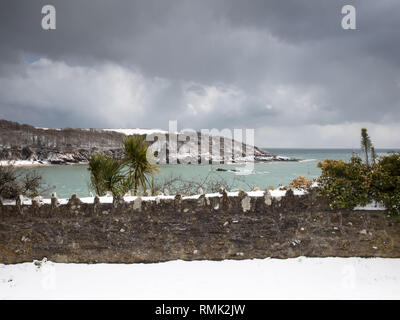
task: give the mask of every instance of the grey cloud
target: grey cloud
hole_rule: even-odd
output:
[[[282,0],[206,0],[88,1],[20,1],[5,1],[0,3],[0,80],[8,90],[0,88],[0,117],[46,126],[98,126],[167,127],[167,119],[177,119],[182,127],[204,128],[247,127],[259,128],[276,127],[305,126],[311,131],[312,125],[341,125],[345,123],[368,123],[393,124],[400,120],[400,70],[399,19],[400,2],[394,0],[374,1]],[[33,74],[31,64],[24,60],[24,54],[47,59],[55,65],[61,61],[73,76],[61,78],[44,67]],[[358,31],[343,31],[340,26],[341,15],[340,10],[344,4],[354,4],[357,9]],[[57,10],[57,30],[48,32],[40,29],[41,7],[51,2]],[[109,82],[117,80],[120,71],[123,75],[124,83],[120,92]],[[32,74],[45,79],[48,72],[49,83],[44,87],[32,80]],[[107,116],[105,100],[114,113]],[[41,106],[42,101],[50,103],[52,107]],[[59,92],[59,100],[50,90]],[[82,87],[75,86],[78,79]]]

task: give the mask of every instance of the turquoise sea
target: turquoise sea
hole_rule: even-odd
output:
[[[360,154],[360,150],[348,149],[267,149],[270,153],[301,159],[299,162],[280,162],[254,163],[254,171],[248,173],[250,174],[241,175],[236,172],[224,172],[216,171],[216,168],[233,169],[245,166],[243,165],[234,164],[226,165],[217,164],[211,165],[166,165],[160,166],[160,173],[154,177],[156,183],[178,176],[187,181],[202,181],[207,177],[210,179],[223,179],[231,185],[232,190],[241,188],[248,190],[255,188],[253,187],[265,188],[272,186],[286,185],[300,174],[310,179],[320,176],[320,169],[316,167],[318,162],[327,158],[348,160],[354,153]],[[70,165],[66,166],[49,166],[22,168],[19,170],[36,170],[42,177],[48,189],[42,196],[49,197],[52,192],[56,192],[59,198],[68,198],[74,193],[81,197],[87,197],[91,191],[89,187],[89,175],[86,165]],[[386,155],[390,152],[400,150],[390,149],[377,149],[378,156]]]

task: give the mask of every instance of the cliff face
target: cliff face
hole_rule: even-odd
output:
[[[122,154],[121,146],[126,134],[112,130],[92,129],[74,129],[70,128],[62,129],[54,129],[38,128],[28,125],[4,120],[0,120],[0,160],[28,160],[43,163],[59,164],[72,163],[87,162],[91,154],[99,152],[103,152],[114,157],[120,157]],[[229,161],[233,159],[224,159],[224,148],[232,154],[236,154],[236,162],[242,162],[251,160],[242,152],[247,149],[245,144],[240,143],[228,140],[229,143],[224,144],[224,139],[219,137],[209,137],[210,151],[212,145],[218,141],[220,144],[220,149],[213,154],[208,151],[202,153],[200,146],[201,140],[199,133],[197,142],[188,141],[179,138],[177,155],[167,151],[168,158],[168,162],[189,163],[195,164],[201,157],[206,160]],[[254,148],[254,159],[261,161],[280,161],[284,160],[258,148]],[[194,149],[198,149],[198,156],[193,154]],[[133,135],[141,135],[146,136],[146,132]],[[168,140],[170,135],[166,134]],[[168,141],[166,148],[168,149]]]

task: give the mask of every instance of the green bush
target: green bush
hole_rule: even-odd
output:
[[[373,171],[372,190],[373,194],[372,195],[375,200],[385,205],[388,211],[394,214],[400,215],[400,154],[394,154],[389,156],[383,157],[376,166]]]
[[[319,180],[320,194],[328,198],[331,208],[346,208],[351,209],[358,205],[366,205],[374,200],[385,205],[390,213],[400,215],[400,154],[393,154],[393,155],[382,157],[380,161],[371,167],[363,163],[360,157],[353,156],[349,162],[331,160],[327,159],[317,165],[323,171]]]
[[[327,197],[332,208],[352,208],[358,205],[365,205],[370,202],[369,185],[370,187],[371,180],[368,167],[365,165],[359,157],[352,157],[350,161],[347,163],[341,160],[337,161],[328,159],[318,163],[318,167],[322,169],[322,174],[319,180],[320,194]]]

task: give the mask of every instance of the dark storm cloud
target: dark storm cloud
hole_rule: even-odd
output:
[[[1,1],[0,8],[0,117],[46,126],[127,127],[167,127],[167,119],[177,119],[182,127],[206,128],[243,127],[256,128],[325,125],[342,126],[351,123],[371,123],[396,126],[400,118],[400,64],[399,23],[400,2],[393,0],[372,1],[336,0],[255,0],[251,1],[223,0],[190,1],[186,0],[106,1],[17,1]],[[44,32],[40,26],[42,5],[51,3],[57,8],[57,30]],[[344,31],[341,27],[341,7],[346,4],[353,4],[357,9],[357,31]]]

